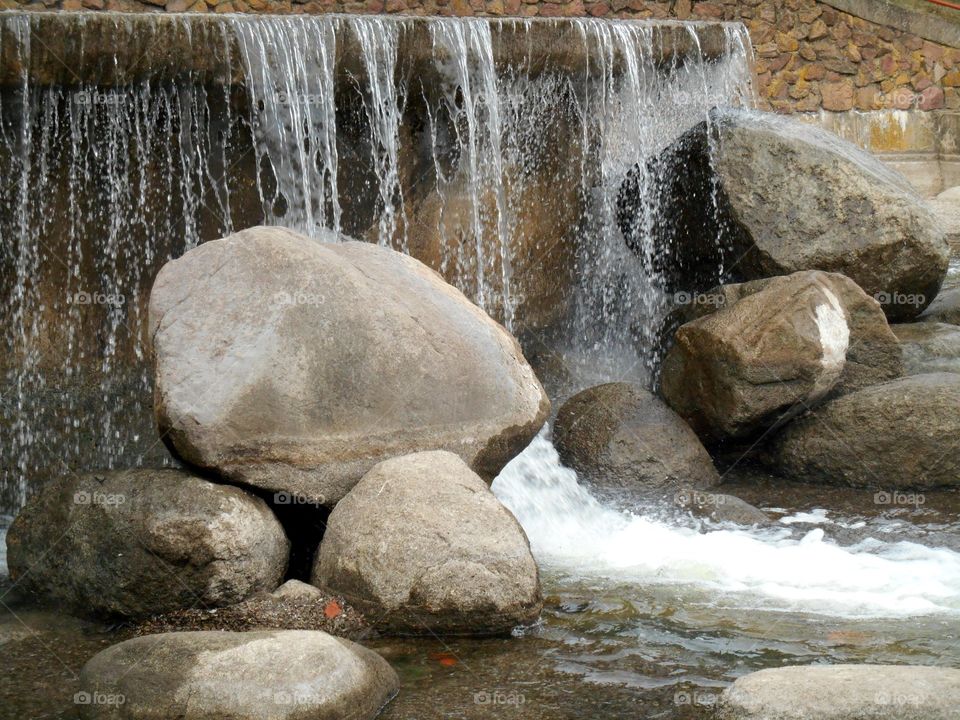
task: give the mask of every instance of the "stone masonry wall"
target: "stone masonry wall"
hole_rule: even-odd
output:
[[[756,87],[760,105],[783,113],[797,112],[896,109],[960,109],[960,49],[946,47],[894,28],[878,25],[837,10],[816,0],[667,0],[276,0],[11,0],[0,0],[0,8],[38,10],[100,10],[133,12],[374,13],[456,16],[589,17],[669,19],[740,20],[748,27],[756,53]]]

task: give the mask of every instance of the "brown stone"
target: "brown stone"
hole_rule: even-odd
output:
[[[949,87],[960,87],[960,71],[955,71],[945,74],[941,81],[942,85]]]
[[[867,111],[880,109],[883,107],[882,96],[879,86],[875,85],[870,85],[859,88],[856,92],[855,106],[857,110]]]
[[[810,61],[816,60],[817,56],[816,52],[813,48],[809,43],[802,43],[800,47],[799,52],[800,56],[805,60]]]
[[[843,80],[838,82],[826,82],[821,84],[822,102],[824,109],[838,112],[847,111],[853,109],[854,103],[854,88],[852,80]]]
[[[801,70],[801,74],[803,78],[810,80],[822,80],[827,72],[825,68],[822,64],[816,63],[804,66]]]
[[[693,15],[697,17],[706,18],[723,19],[724,15],[722,6],[709,2],[701,2],[693,6]]]
[[[799,43],[796,38],[782,32],[777,34],[776,41],[777,48],[782,52],[796,52],[799,48]]]
[[[807,37],[811,40],[816,40],[825,37],[828,33],[828,29],[824,20],[818,20],[813,23]]]
[[[923,111],[942,109],[945,105],[945,98],[944,89],[933,86],[927,88],[920,93],[918,104],[918,108]]]

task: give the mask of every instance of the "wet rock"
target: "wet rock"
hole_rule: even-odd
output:
[[[343,598],[325,593],[314,586],[295,580],[289,580],[272,593],[259,595],[239,604],[212,610],[191,608],[153,617],[139,624],[136,629],[138,635],[186,631],[212,630],[244,632],[254,630],[276,629],[291,630],[317,630],[341,637],[355,638],[371,630],[364,616],[346,602]]]
[[[955,718],[960,697],[960,670],[925,666],[865,665],[818,665],[805,667],[793,666],[763,670],[745,675],[724,691],[720,703],[720,717],[724,720],[943,720]]]
[[[927,322],[946,323],[954,325],[960,325],[960,287],[950,287],[941,291],[926,310],[921,314],[920,319]]]
[[[919,489],[960,485],[960,448],[955,441],[960,431],[960,373],[932,373],[911,376],[867,388],[831,401],[804,417],[794,421],[779,434],[772,446],[773,467],[781,475],[810,481],[886,489]]]
[[[219,607],[240,602],[258,593],[273,591],[283,578],[290,546],[282,528],[264,502],[235,487],[214,484],[176,469],[137,469],[64,477],[50,484],[28,502],[7,533],[10,576],[29,592],[79,612],[137,617],[195,607]]]
[[[769,523],[770,519],[763,511],[735,496],[727,494],[705,492],[687,488],[677,493],[674,499],[677,506],[688,511],[696,517],[706,518],[716,522],[729,522],[741,525],[764,525]]]
[[[679,487],[708,488],[719,483],[719,476],[708,453],[690,427],[660,399],[644,389],[628,383],[610,383],[587,389],[573,396],[561,407],[553,428],[553,440],[562,461],[585,478],[597,495],[617,497],[651,493],[675,492]]]
[[[941,225],[945,230],[948,241],[953,249],[954,253],[960,252],[960,186],[946,189],[929,203],[938,217]]]
[[[156,414],[160,428],[180,458],[232,480],[291,495],[299,501],[334,505],[367,470],[384,458],[419,450],[442,448],[456,453],[489,480],[530,441],[547,417],[550,403],[513,337],[427,267],[405,255],[367,243],[317,241],[285,229],[259,227],[201,245],[163,267],[151,292],[150,313],[156,368]]]
[[[387,662],[374,652],[349,641],[317,631],[293,631],[235,632],[196,632],[149,635],[128,640],[96,654],[81,671],[78,707],[83,720],[120,717],[147,720],[230,718],[236,720],[315,718],[373,718],[397,692],[398,678]]]
[[[940,372],[960,372],[960,327],[951,324],[932,322],[920,322],[890,326],[900,342],[903,357],[905,373],[910,375]]]
[[[780,116],[743,111],[713,111],[710,123],[704,121],[683,135],[642,171],[635,169],[624,182],[618,201],[618,217],[627,242],[637,247],[642,240],[641,176],[655,177],[657,212],[671,221],[654,223],[651,245],[659,250],[652,261],[674,288],[701,289],[716,284],[715,269],[722,265],[733,279],[748,280],[814,269],[842,273],[855,281],[869,295],[886,300],[883,306],[888,318],[907,319],[918,315],[938,292],[947,268],[948,244],[934,214],[903,177],[873,157],[824,130]]]
[[[851,279],[836,273],[821,273],[813,271],[806,274],[813,282],[825,283],[840,300],[849,329],[850,337],[844,368],[831,394],[838,395],[900,377],[903,373],[902,353],[898,345],[898,339],[893,333],[877,300],[868,296]],[[723,285],[703,293],[688,296],[690,300],[684,307],[686,317],[690,320],[705,316],[767,288],[773,278],[765,278],[744,283]]]
[[[538,570],[525,534],[515,518],[460,458],[446,451],[416,453],[384,461],[373,468],[333,510],[315,563],[312,583],[340,595],[367,615],[374,625],[386,631],[413,634],[429,633],[479,635],[508,633],[513,627],[536,620],[542,605]]]
[[[677,331],[675,344],[666,355],[661,371],[661,393],[669,405],[702,437],[716,442],[747,437],[773,426],[817,403],[837,385],[844,371],[851,332],[837,277],[823,273],[809,272],[771,279],[763,288],[718,311],[684,325]]]

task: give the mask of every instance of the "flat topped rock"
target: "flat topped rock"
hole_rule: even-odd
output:
[[[722,694],[720,716],[727,720],[956,720],[960,706],[960,670],[924,666],[832,665],[828,666],[795,666],[764,670],[741,677]]]
[[[373,718],[396,693],[399,679],[386,661],[374,652],[352,642],[317,631],[290,630],[236,633],[232,632],[181,632],[144,636],[117,644],[97,654],[82,668],[79,692],[75,698],[82,720],[98,720],[106,718],[135,718],[139,720],[210,720],[217,717],[233,720],[329,720]]]

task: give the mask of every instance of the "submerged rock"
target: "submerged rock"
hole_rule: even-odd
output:
[[[885,489],[919,489],[960,485],[960,446],[956,443],[960,432],[960,373],[932,373],[911,376],[863,389],[831,401],[804,417],[794,421],[775,438],[771,450],[775,470],[782,475],[811,481]]]
[[[890,326],[900,342],[904,363],[905,373],[910,375],[940,372],[951,372],[960,373],[960,329],[957,325],[933,322],[918,322]]]
[[[813,666],[791,666],[757,671],[741,677],[723,692],[720,702],[720,717],[724,720],[942,720],[955,719],[960,702],[960,670],[940,667],[884,665],[817,665]]]
[[[219,717],[234,720],[298,720],[304,718],[373,718],[398,691],[398,677],[386,661],[374,652],[352,642],[322,632],[289,630],[256,632],[190,632],[149,635],[128,640],[98,653],[82,668],[79,692],[75,698],[82,719],[133,718],[140,720],[206,720]]]
[[[372,623],[383,630],[409,634],[434,633],[468,635],[505,634],[518,625],[536,621],[542,606],[538,569],[522,527],[476,474],[457,456],[443,451],[417,453],[384,461],[373,468],[333,510],[314,567],[312,583],[340,595],[367,615]]]
[[[705,492],[687,488],[677,493],[675,497],[675,503],[681,508],[688,511],[696,517],[706,518],[715,522],[729,522],[741,525],[764,525],[770,523],[770,518],[760,509],[733,495],[718,493]]]
[[[155,355],[156,413],[160,428],[177,454],[191,464],[210,469],[232,480],[289,494],[301,502],[336,503],[368,469],[384,458],[425,449],[445,449],[456,453],[488,481],[531,440],[547,418],[550,403],[513,337],[438,275],[414,259],[383,247],[361,242],[320,242],[281,228],[258,227],[203,244],[164,266],[157,277],[150,299],[150,321]]]
[[[780,423],[818,402],[839,384],[846,368],[846,356],[851,344],[850,312],[842,299],[850,290],[838,276],[816,272],[806,272],[771,279],[759,290],[730,305],[684,325],[677,331],[675,344],[667,354],[661,370],[661,392],[666,401],[702,437],[717,441],[747,437]],[[891,333],[893,357],[899,354]]]
[[[553,430],[554,443],[562,461],[577,471],[598,495],[618,497],[652,493],[674,492],[681,487],[708,488],[718,484],[720,479],[709,455],[697,436],[683,420],[661,400],[643,388],[626,383],[609,383],[584,390],[570,398],[560,409]]]
[[[29,501],[6,534],[11,578],[27,591],[80,612],[138,617],[195,607],[218,607],[238,603],[260,592],[271,592],[283,580],[290,546],[280,524],[263,501],[235,487],[218,485],[175,469],[139,469],[70,476],[51,483]]]
[[[903,177],[872,156],[824,130],[791,119],[749,111],[715,110],[709,119],[684,134],[644,169],[636,168],[623,183],[618,202],[620,224],[628,243],[638,246],[641,236],[641,177],[653,178],[659,215],[670,221],[652,224],[654,261],[673,287],[698,290],[716,283],[716,268],[723,266],[730,277],[748,280],[814,269],[842,273],[855,281],[868,295],[880,298],[888,317],[902,320],[917,316],[937,293],[947,269],[949,247],[934,213]]]
[[[936,322],[960,325],[960,286],[945,288],[939,293],[930,305],[921,315],[920,319],[927,322]]]

